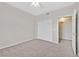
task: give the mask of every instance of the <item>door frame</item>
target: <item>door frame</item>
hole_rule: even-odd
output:
[[[57,22],[57,43],[58,45],[60,41],[59,32],[59,26],[60,20],[59,22],[60,18],[68,16],[73,16],[71,15],[65,15],[63,16],[59,16]]]
[[[74,35],[74,33],[73,34],[72,37],[73,37],[73,35],[75,36],[75,45],[74,46],[72,46],[73,52],[74,55],[78,55],[78,46],[77,45],[78,45],[78,20],[77,19],[78,19],[78,14],[77,14],[77,10],[76,9],[74,9],[74,13],[73,13],[73,20],[75,24],[74,25],[75,26],[75,29],[74,32],[75,32],[75,35]],[[76,20],[75,22],[74,20]],[[75,47],[75,49],[73,49]],[[72,38],[73,39],[73,38]],[[72,45],[73,45],[73,44]]]
[[[73,50],[73,53],[74,55],[78,55],[78,20],[77,20],[78,18],[77,10],[75,10],[73,11],[73,15],[64,15],[64,16],[59,16],[57,21],[57,42],[59,45],[60,39],[59,39],[59,20],[61,17],[64,17],[64,16],[72,16],[72,17],[75,17],[73,19],[76,19],[76,23],[75,23],[75,33],[76,35],[75,35],[76,37],[75,37],[76,41],[74,45],[77,45],[75,46],[75,51]],[[73,32],[72,35],[73,35]],[[75,13],[74,12],[75,11]],[[73,38],[72,39],[73,39]],[[73,49],[73,48],[72,49]]]

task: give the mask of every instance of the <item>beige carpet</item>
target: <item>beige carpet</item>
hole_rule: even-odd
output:
[[[69,57],[74,56],[72,50],[71,45],[71,41],[64,40],[63,39],[59,45],[58,43],[58,45],[53,43],[41,40],[35,40],[37,39],[33,40],[17,45],[12,47],[11,47],[3,49],[0,50],[0,56],[3,57]]]

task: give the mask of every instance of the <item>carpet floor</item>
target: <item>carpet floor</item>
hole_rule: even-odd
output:
[[[30,40],[32,41],[25,42],[21,44],[19,44],[15,46],[10,47],[2,49],[0,49],[0,56],[3,57],[74,57],[71,45],[71,41],[66,40],[62,40],[61,43],[57,44],[56,44],[42,40],[38,40],[34,39],[36,40]]]

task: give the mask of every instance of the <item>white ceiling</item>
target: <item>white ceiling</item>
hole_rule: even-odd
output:
[[[5,2],[9,4],[10,4],[10,5],[20,9],[24,11],[28,12],[33,15],[37,16],[38,15],[52,11],[65,7],[71,5],[75,3],[73,2],[40,2],[40,8],[36,8],[31,5],[31,2]]]

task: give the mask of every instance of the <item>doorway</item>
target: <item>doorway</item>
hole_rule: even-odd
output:
[[[64,22],[59,22],[59,41],[60,43],[63,38],[63,34],[64,26]]]
[[[62,36],[63,34],[61,35],[61,31],[59,30],[61,27],[59,27],[60,22],[64,22],[63,24],[70,18],[73,18],[71,20],[72,21],[72,26],[71,27],[72,27],[72,30],[71,31],[72,31],[72,34],[69,34],[69,35],[72,35],[72,42],[71,42],[71,47],[72,47],[73,53],[74,55],[77,55],[77,52],[78,52],[78,45],[77,45],[78,44],[77,41],[78,41],[78,33],[77,32],[79,31],[77,29],[78,29],[78,25],[77,25],[78,19],[77,19],[78,13],[77,13],[77,10],[74,10],[74,12],[72,13],[72,16],[63,16],[63,17],[59,17],[57,22],[57,43],[61,43],[62,40],[60,39],[61,38],[61,36],[64,37]],[[67,32],[70,30],[67,30]],[[67,35],[68,38],[68,35]],[[68,33],[67,33],[68,34]]]
[[[61,42],[63,40],[71,40],[72,42],[72,16],[63,16],[65,17],[61,17],[59,20],[59,42]]]

